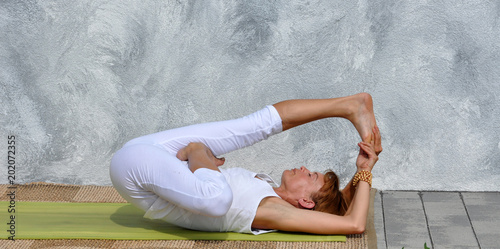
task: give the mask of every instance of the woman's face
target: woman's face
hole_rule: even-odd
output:
[[[281,183],[282,187],[286,189],[288,193],[292,193],[294,195],[299,198],[309,198],[312,194],[318,192],[324,184],[324,174],[317,172],[313,172],[309,171],[306,167],[303,166],[299,169],[285,170],[283,173]]]

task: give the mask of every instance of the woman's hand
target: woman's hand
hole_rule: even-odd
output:
[[[179,150],[176,156],[176,157],[182,161],[188,161],[189,157],[193,154],[197,152],[201,151],[205,152],[208,157],[209,157],[211,161],[212,159],[214,164],[218,167],[223,165],[225,161],[225,157],[219,158],[215,157],[212,152],[207,146],[202,143],[189,143],[188,146],[184,147],[183,149]]]
[[[375,152],[377,156],[383,151],[383,149],[381,143],[381,138],[380,131],[378,127],[379,126],[375,126],[373,130],[373,133],[375,145]]]
[[[190,143],[185,147],[183,149],[179,150],[176,156],[179,160],[184,161],[188,161],[189,168],[193,172],[199,168],[206,168],[211,169],[217,171],[221,171],[217,168],[225,163],[225,158],[218,158],[214,156],[212,152],[207,146],[202,143]]]
[[[370,143],[363,142],[357,143],[360,148],[356,164],[358,171],[365,170],[371,171],[373,167],[378,160],[378,156],[382,151],[381,140],[381,136],[378,127],[374,127],[373,130],[372,138]]]

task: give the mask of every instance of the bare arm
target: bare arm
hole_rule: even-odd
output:
[[[341,190],[343,196],[346,201],[348,208],[349,206],[347,213],[350,210],[356,190],[353,186],[353,181],[354,175],[349,182],[342,191]]]
[[[364,232],[366,226],[366,222],[369,204],[369,196],[370,188],[367,182],[359,182],[355,196],[357,200],[350,214],[345,216],[339,216],[327,213],[303,209],[296,208],[284,200],[274,197],[263,200],[257,211],[252,227],[263,229],[275,229],[285,231],[313,233],[314,234],[356,234]]]
[[[359,143],[360,149],[358,157],[356,164],[357,168],[357,172],[364,170],[371,171],[373,168],[374,164],[372,165],[368,163],[369,157],[362,147],[362,143]],[[343,195],[346,200],[349,207],[347,213],[349,213],[354,201],[354,197],[356,190],[353,185],[353,177],[350,181],[342,191]],[[381,139],[381,135],[379,130],[376,125],[372,130],[373,134],[370,143],[373,144],[373,149],[377,157],[382,151]]]
[[[258,209],[252,226],[256,228],[267,229],[276,229],[286,231],[305,232],[319,234],[348,234],[361,233],[365,230],[370,200],[370,186],[367,182],[361,181],[357,185],[353,196],[353,200],[346,215],[342,216],[321,212],[295,208],[287,202],[278,198],[268,198],[262,201]],[[357,164],[359,169],[366,170],[373,168],[378,159],[377,153],[375,151],[375,139],[368,143],[362,142],[358,144],[363,153],[360,153]]]

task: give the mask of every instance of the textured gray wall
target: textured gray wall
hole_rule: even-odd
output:
[[[7,135],[16,135],[16,180],[20,183],[39,181],[78,184],[109,185],[108,167],[111,156],[124,142],[137,136],[188,124],[234,118],[257,110],[267,104],[290,98],[314,98],[335,97],[366,91],[374,96],[376,114],[383,136],[385,149],[375,170],[374,186],[379,189],[500,190],[500,1],[397,1],[393,0],[325,1],[303,0],[281,1],[248,0],[234,1],[48,1],[7,1],[0,3],[0,156],[7,158]],[[319,172],[331,167],[346,181],[353,175],[359,137],[346,120],[323,120],[279,135],[253,147],[227,155],[227,167],[239,166],[268,173],[279,179],[282,170],[303,165]],[[0,170],[0,183],[7,183],[7,169]]]

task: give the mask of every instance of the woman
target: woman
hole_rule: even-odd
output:
[[[185,228],[207,231],[230,231],[256,234],[273,230],[295,231],[319,234],[345,234],[362,233],[365,229],[371,183],[371,171],[378,158],[378,154],[382,151],[380,134],[376,124],[371,96],[365,92],[351,96],[339,98],[312,100],[286,100],[239,119],[194,125],[165,131],[137,138],[128,142],[113,157],[110,169],[111,180],[116,189],[128,202],[145,211],[145,218],[160,219]],[[225,159],[215,157],[251,145],[278,133],[312,121],[330,117],[339,117],[349,119],[363,139],[359,144],[360,152],[356,163],[358,172],[350,183],[340,192],[337,176],[332,172],[325,173],[310,172],[306,167],[283,171],[281,185],[273,187],[271,178],[264,174],[257,174],[241,168],[220,169]]]

